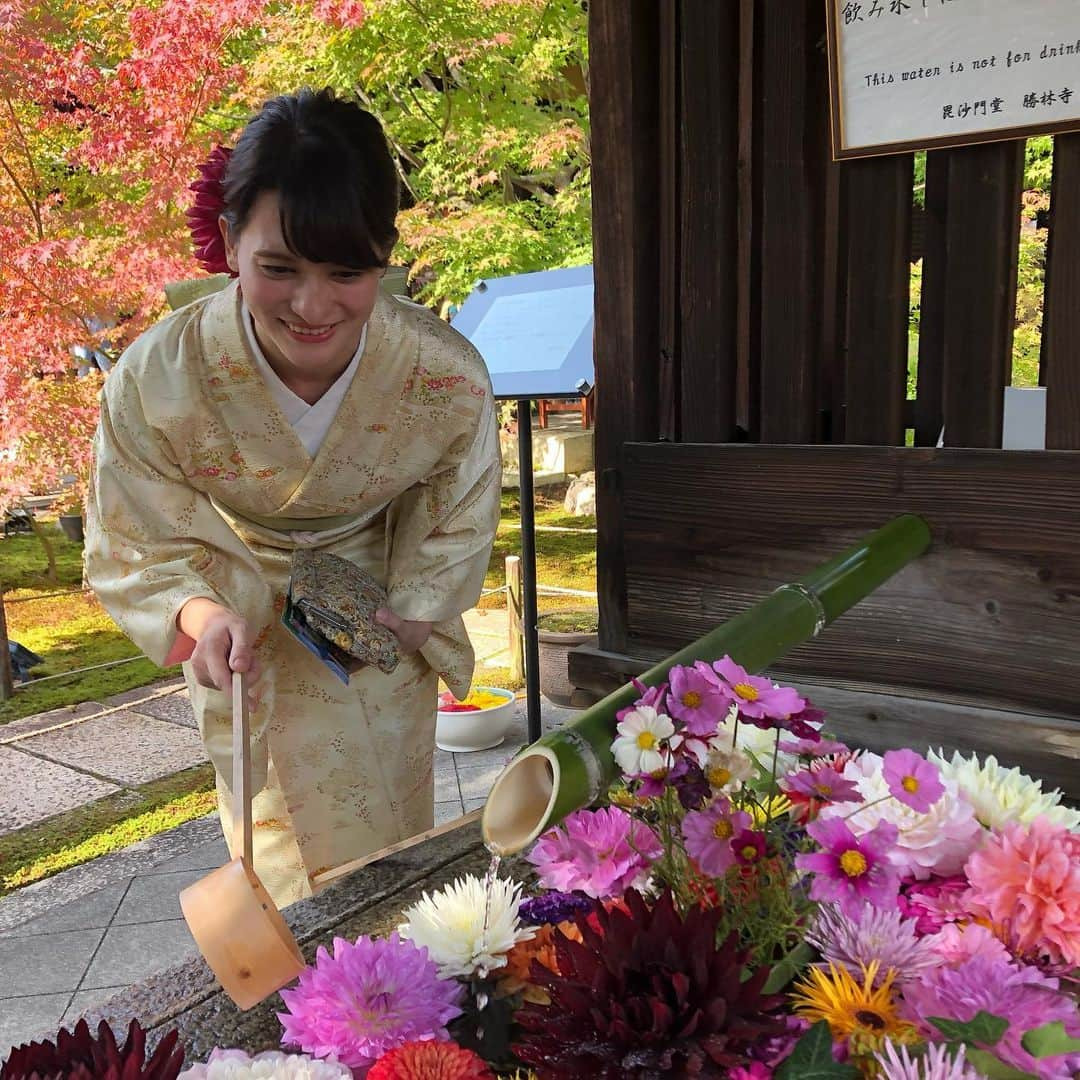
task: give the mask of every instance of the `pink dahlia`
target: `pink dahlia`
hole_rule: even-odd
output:
[[[233,273],[227,263],[225,244],[219,226],[218,219],[225,209],[225,202],[223,186],[224,178],[232,152],[228,147],[216,146],[207,161],[198,166],[201,178],[188,186],[195,194],[195,200],[185,214],[194,245],[196,260],[210,273]]]
[[[1080,1017],[1075,1004],[1058,990],[1057,980],[1048,978],[1033,967],[980,957],[974,957],[958,967],[936,967],[904,987],[902,1012],[929,1038],[940,1039],[941,1034],[931,1021],[931,1017],[967,1022],[981,1011],[1008,1021],[1007,1031],[991,1049],[1004,1062],[1046,1080],[1072,1080],[1075,1070],[1080,1069],[1080,1054],[1058,1055],[1036,1059],[1023,1048],[1021,1040],[1028,1031],[1055,1021],[1062,1021],[1068,1034],[1080,1037]]]
[[[689,734],[707,738],[716,734],[719,724],[726,718],[731,706],[731,700],[721,689],[708,665],[699,661],[692,667],[675,665],[670,671],[670,691],[667,698],[667,710],[670,715],[680,720]]]
[[[726,655],[712,665],[714,683],[727,700],[737,706],[740,718],[765,728],[776,726],[774,722],[802,713],[807,703],[794,689],[775,686],[769,679],[753,676]]]
[[[911,881],[903,883],[897,902],[898,908],[905,917],[916,919],[916,931],[923,935],[938,933],[945,924],[968,919],[971,914],[966,903],[968,888],[967,878],[961,876],[937,877],[924,881]]]
[[[456,982],[440,978],[436,964],[429,959],[427,950],[402,939],[395,933],[386,939],[359,938],[354,944],[335,937],[332,957],[323,946],[318,949],[315,965],[304,970],[295,989],[280,991],[288,1011],[277,1015],[283,1026],[282,1044],[295,1045],[319,1058],[332,1056],[355,1070],[364,1070],[385,1053],[407,1042],[448,1038],[446,1023],[461,1014],[462,987]]]
[[[822,848],[820,852],[798,855],[795,860],[796,868],[814,873],[809,895],[817,901],[834,901],[846,915],[855,919],[866,903],[884,909],[894,906],[900,882],[889,858],[897,836],[896,827],[884,821],[862,836],[856,836],[844,821],[820,818],[806,826],[807,834]]]
[[[993,961],[1012,961],[1012,955],[1000,939],[995,936],[991,930],[981,924],[973,923],[962,926],[956,923],[948,923],[936,934],[921,939],[933,952],[939,963],[951,966],[960,965],[977,956]]]
[[[892,795],[907,806],[919,812],[926,812],[945,792],[939,770],[924,758],[909,749],[887,751],[883,758],[882,773]]]
[[[594,811],[582,810],[569,815],[560,826],[542,835],[526,857],[537,869],[538,878],[544,887],[565,892],[580,892],[597,899],[620,896],[629,888],[641,886],[647,878],[651,861],[661,855],[662,847],[653,831],[618,807],[606,807]]]
[[[975,913],[984,915],[994,923],[1008,927],[1013,948],[1019,953],[1044,955],[1072,966],[1080,966],[1080,836],[1039,816],[1027,827],[1017,824],[1006,825],[969,858],[964,869],[971,886],[968,902]]]
[[[727,799],[716,799],[706,810],[687,813],[682,822],[682,827],[687,852],[696,862],[703,873],[713,877],[720,877],[734,864],[736,856],[732,846],[732,839],[751,825],[751,819],[748,813],[734,809]]]

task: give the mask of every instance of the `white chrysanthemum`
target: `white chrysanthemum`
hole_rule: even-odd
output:
[[[668,767],[670,755],[666,751],[665,743],[674,733],[674,726],[671,718],[652,707],[643,705],[635,708],[625,715],[617,726],[618,736],[612,744],[611,751],[622,772],[629,777],[652,774]]]
[[[729,752],[735,749],[758,760],[766,770],[771,770],[778,737],[782,740],[791,738],[789,733],[773,729],[765,730],[744,721],[739,721],[735,748],[732,744],[735,731],[737,708],[733,707],[726,718],[718,725],[717,734],[709,740],[709,749]],[[777,756],[777,775],[781,776],[799,768],[799,758],[781,750]]]
[[[334,1058],[319,1060],[303,1054],[288,1054],[278,1051],[266,1051],[250,1057],[244,1051],[214,1049],[206,1064],[195,1064],[180,1073],[177,1080],[352,1080],[352,1071]]]
[[[1017,767],[1007,769],[1000,765],[994,756],[989,756],[980,764],[977,754],[965,759],[959,752],[954,752],[950,760],[940,751],[931,750],[926,757],[938,767],[943,778],[954,780],[974,807],[977,819],[987,828],[997,829],[1014,822],[1027,826],[1037,817],[1044,816],[1054,825],[1080,832],[1080,812],[1060,805],[1061,791],[1042,792],[1042,782],[1033,779]]]
[[[405,920],[398,928],[399,935],[426,949],[444,977],[470,976],[475,973],[484,978],[490,970],[506,965],[506,955],[517,942],[532,939],[536,930],[521,925],[518,914],[521,885],[506,879],[495,879],[489,895],[485,894],[484,882],[472,875],[466,875],[433,894],[424,893],[420,901],[404,912]]]
[[[731,751],[729,743],[727,748],[718,748],[714,739],[704,767],[705,777],[712,788],[718,791],[734,791],[739,789],[744,781],[753,776],[754,768],[749,757],[740,750]]]
[[[856,784],[865,802],[854,811],[848,803],[827,805],[820,812],[820,818],[843,818],[855,834],[860,836],[871,830],[882,820],[896,825],[899,833],[896,847],[890,853],[890,858],[902,874],[922,880],[934,874],[945,876],[960,873],[967,858],[981,842],[985,834],[969,801],[960,792],[956,781],[943,778],[945,793],[925,812],[918,812],[891,796],[888,784],[882,774],[883,757],[873,753],[866,753],[844,765],[843,776]]]

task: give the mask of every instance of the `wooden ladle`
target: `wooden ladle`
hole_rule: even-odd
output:
[[[246,675],[233,672],[232,687],[233,774],[232,791],[232,860],[181,891],[180,904],[185,919],[202,955],[228,995],[241,1010],[249,1009],[299,976],[306,964],[292,933],[253,869],[252,836],[250,738]]]

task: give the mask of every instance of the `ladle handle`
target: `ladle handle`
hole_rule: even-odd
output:
[[[232,672],[232,723],[233,745],[232,820],[233,836],[231,845],[234,857],[240,854],[246,867],[250,869],[253,864],[252,820],[251,804],[252,792],[250,749],[250,729],[246,674],[242,672]]]

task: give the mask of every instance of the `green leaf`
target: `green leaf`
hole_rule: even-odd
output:
[[[808,965],[814,954],[813,949],[805,942],[801,942],[785,954],[772,969],[769,976],[762,989],[762,993],[767,995],[779,993]]]
[[[947,1039],[960,1041],[966,1044],[982,1044],[988,1046],[996,1045],[1009,1027],[1009,1021],[980,1010],[970,1021],[964,1022],[946,1018],[929,1017],[929,1021],[935,1025]]]
[[[1023,1048],[1035,1058],[1040,1058],[1063,1054],[1080,1052],[1080,1039],[1069,1035],[1065,1029],[1063,1021],[1059,1020],[1028,1031],[1023,1036],[1021,1041]]]
[[[800,1039],[791,1055],[782,1063],[775,1074],[776,1080],[857,1080],[860,1072],[851,1065],[836,1063],[832,1056],[832,1038],[827,1020],[819,1020]]]
[[[1006,1064],[989,1051],[977,1049],[967,1049],[964,1059],[987,1080],[1039,1080],[1034,1074],[1016,1069]]]

